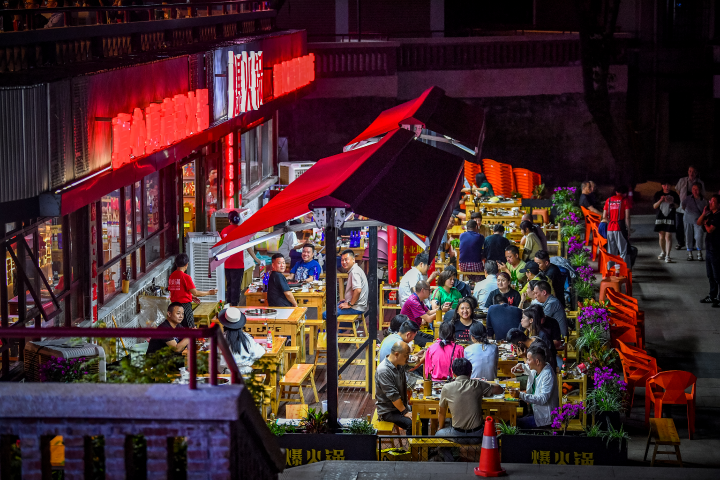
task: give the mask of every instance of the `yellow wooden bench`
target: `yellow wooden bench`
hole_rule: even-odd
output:
[[[377,430],[377,435],[399,435],[398,428],[395,424],[391,422],[383,421],[379,420],[377,409],[374,412],[371,423],[373,427]],[[381,450],[383,444],[389,443],[390,447],[391,448],[395,446],[394,439],[381,439]]]
[[[341,315],[337,316],[338,333],[338,337],[358,337],[358,334],[356,322],[363,321],[364,334],[367,335],[367,328],[365,323],[364,314],[358,314],[356,315]],[[350,324],[350,326],[341,326],[341,324]]]
[[[285,402],[304,403],[304,394],[302,389],[303,385],[308,386],[306,383],[308,379],[313,390],[315,402],[319,402],[318,394],[314,380],[315,364],[294,364],[287,372],[280,382],[280,395],[279,402]],[[293,395],[298,395],[300,398],[292,398]],[[296,391],[292,390],[297,387]]]
[[[646,461],[650,445],[654,444],[654,449],[651,461],[651,466],[654,466],[656,462],[661,463],[678,464],[682,467],[683,465],[679,446],[681,442],[677,433],[673,419],[669,418],[650,418],[650,430],[645,450],[644,461]],[[656,460],[657,454],[675,455],[677,460]],[[674,451],[659,451],[658,446],[674,446]]]
[[[441,438],[428,437],[426,438],[412,438],[408,439],[410,447],[412,461],[428,461],[428,454],[430,449],[439,447],[448,448],[463,448],[476,450],[478,445],[481,445],[482,433],[481,431],[477,433],[479,438],[478,444],[460,444]]]
[[[315,353],[318,332],[325,327],[325,320],[319,319],[305,319],[305,334],[309,335],[309,354],[312,355]]]

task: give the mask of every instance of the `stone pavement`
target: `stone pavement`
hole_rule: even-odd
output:
[[[474,474],[475,463],[448,463],[428,462],[424,463],[402,462],[376,462],[326,461],[292,468],[279,475],[279,480],[376,480],[385,479],[390,480],[401,479],[428,480],[432,479],[457,480],[482,478]],[[510,478],[526,477],[535,479],[558,478],[581,480],[608,478],[641,479],[671,479],[716,480],[720,475],[720,470],[715,469],[644,467],[572,466],[519,464],[503,464]]]
[[[686,409],[682,406],[669,406],[664,408],[664,416],[673,418],[682,442],[681,449],[683,460],[690,466],[720,467],[720,374],[717,361],[720,356],[720,310],[698,302],[708,294],[708,285],[704,262],[686,260],[686,252],[673,250],[673,262],[669,264],[657,259],[660,249],[657,239],[657,234],[653,232],[654,214],[632,217],[633,234],[631,241],[639,250],[639,255],[633,270],[633,292],[646,316],[646,351],[657,359],[658,365],[662,370],[684,370],[694,373],[697,377],[696,433],[693,440],[688,440]],[[637,462],[642,461],[647,433],[644,424],[644,388],[637,388],[633,411],[625,424],[633,439],[630,443],[629,459]]]

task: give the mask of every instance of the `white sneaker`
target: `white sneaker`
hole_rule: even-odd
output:
[[[663,252],[658,255],[658,259],[661,260],[665,259],[665,255],[666,256],[664,252]]]
[[[667,255],[665,257],[665,263],[670,263],[672,262],[670,257],[671,256]]]
[[[698,252],[697,260],[702,261],[704,260],[703,255],[701,251]]]

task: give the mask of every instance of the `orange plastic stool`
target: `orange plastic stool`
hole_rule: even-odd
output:
[[[627,286],[627,277],[621,276],[610,276],[602,279],[600,284],[599,299],[600,302],[604,302],[606,294],[605,292],[608,288],[613,289],[620,292],[622,283]]]

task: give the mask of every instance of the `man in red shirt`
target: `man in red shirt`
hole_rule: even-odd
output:
[[[631,266],[629,256],[628,242],[630,227],[630,208],[626,195],[628,191],[627,187],[623,186],[619,186],[615,188],[615,195],[607,199],[603,211],[603,221],[607,221],[607,250],[609,254],[621,256],[629,269]],[[614,266],[614,262],[608,262],[608,270]]]
[[[252,247],[228,257],[224,263],[226,282],[226,302],[232,306],[239,306],[241,293],[251,283],[255,262],[259,264]],[[221,235],[223,239],[239,226],[241,219],[240,214],[234,210],[228,213],[229,225],[222,230]],[[249,264],[250,257],[253,261],[253,265]],[[246,252],[248,257],[246,259]]]

